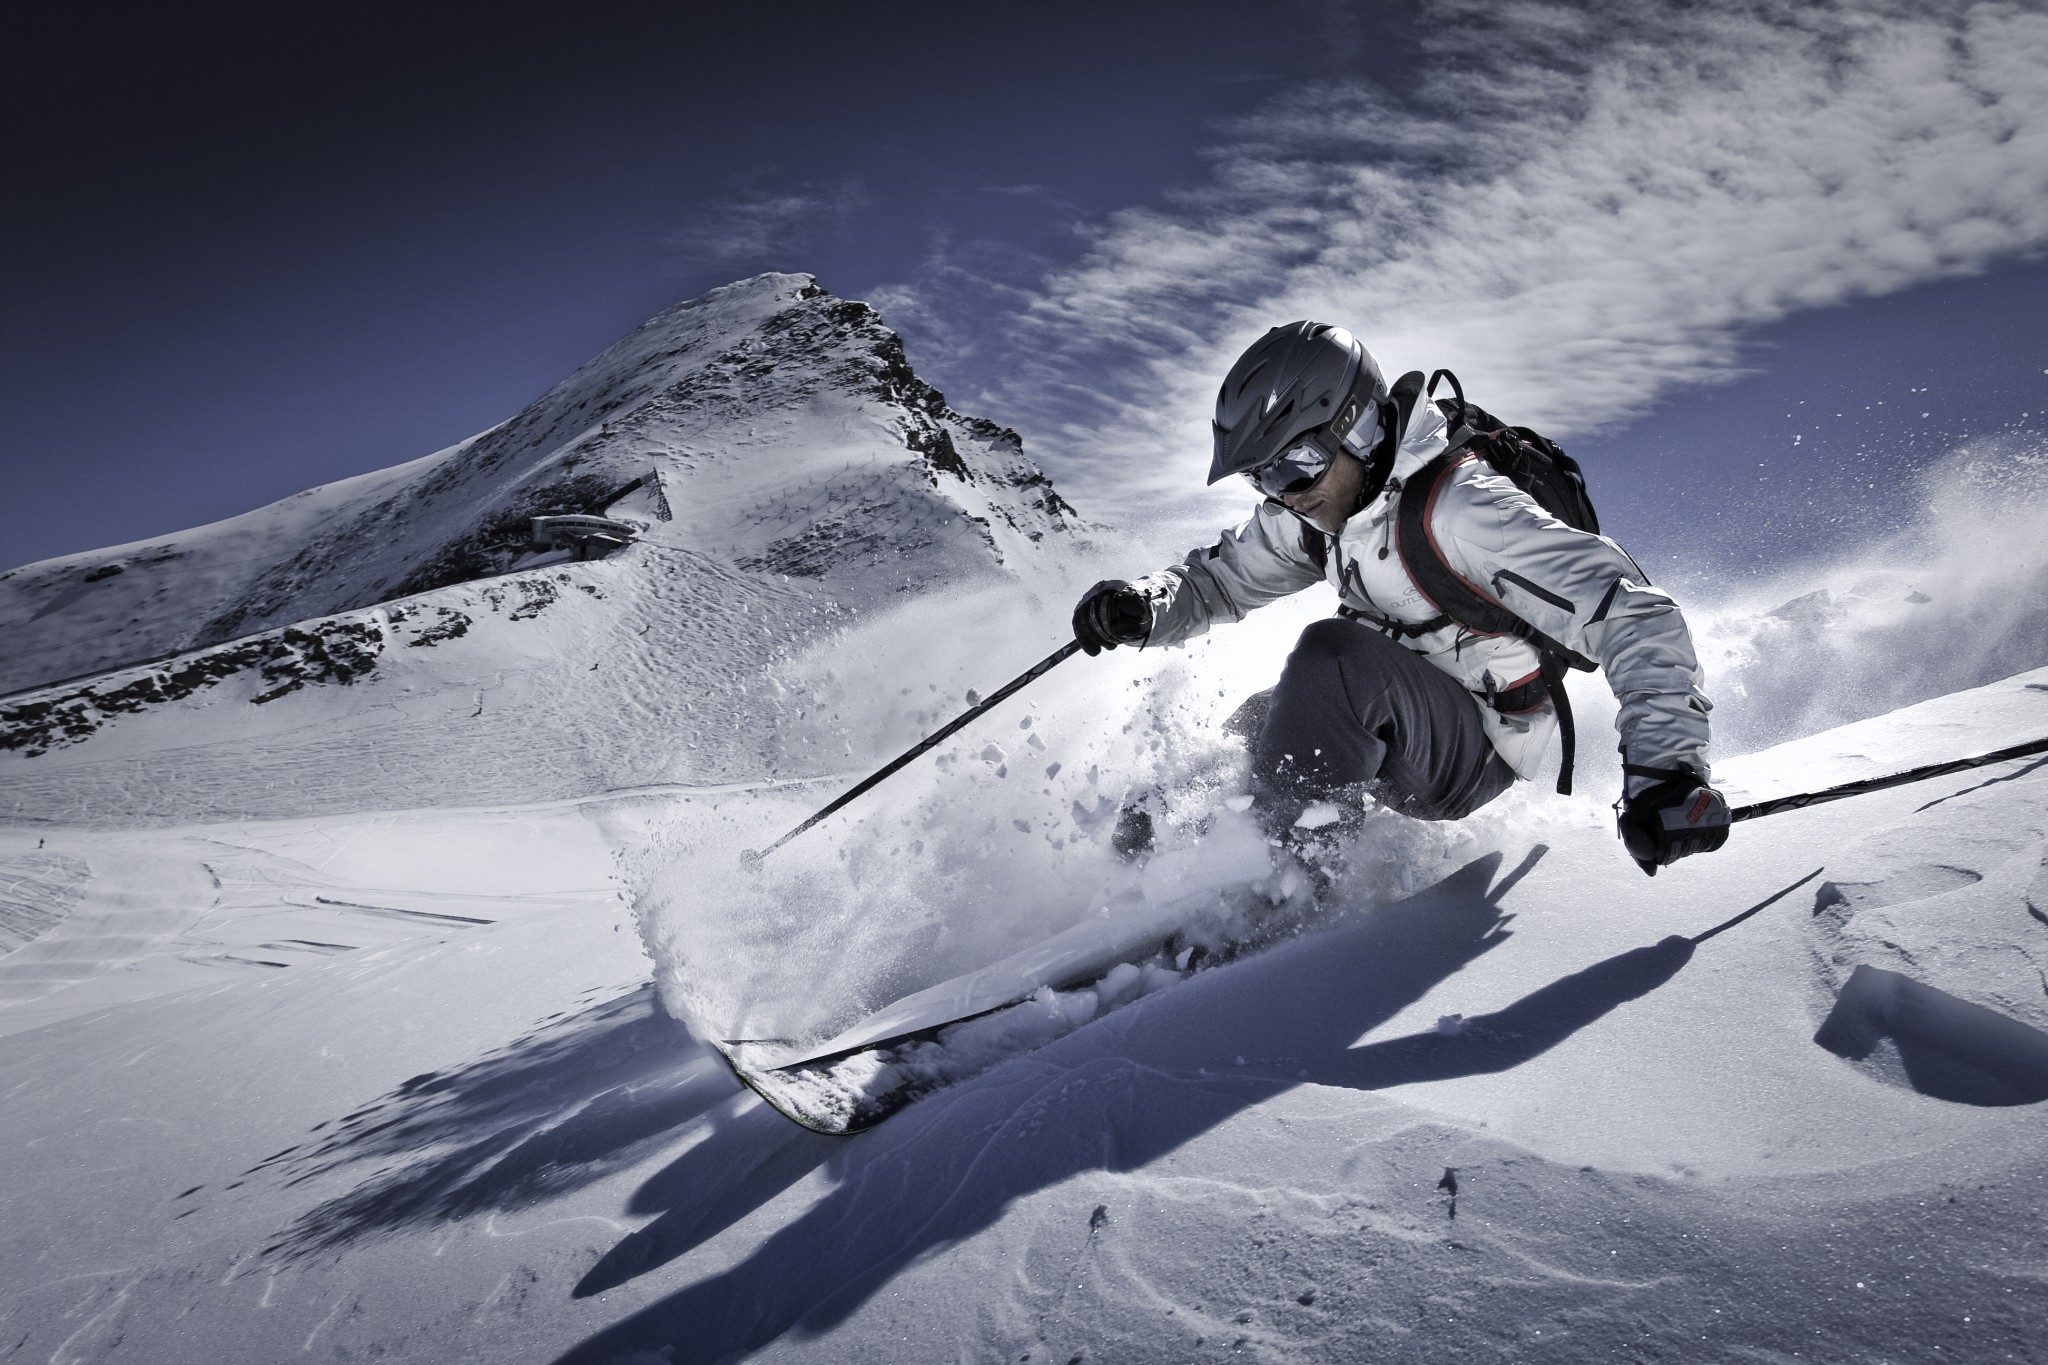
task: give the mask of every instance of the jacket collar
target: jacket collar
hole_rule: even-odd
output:
[[[1417,403],[1396,456],[1389,480],[1389,486],[1364,504],[1346,523],[1343,533],[1348,533],[1355,527],[1376,526],[1390,514],[1397,488],[1448,448],[1447,422],[1435,405],[1425,400]]]

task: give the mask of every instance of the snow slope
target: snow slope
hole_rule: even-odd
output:
[[[5,866],[56,883],[89,866],[72,905],[114,908],[142,858],[225,869],[216,903],[141,959],[200,973],[170,995],[90,1007],[0,1038],[0,1142],[12,1155],[0,1236],[0,1335],[20,1359],[932,1360],[937,1359],[2039,1359],[2045,1253],[2041,876],[2048,849],[2048,770],[2022,763],[1745,825],[1725,851],[1642,879],[1588,809],[1535,797],[1437,841],[1444,878],[1412,895],[1368,878],[1333,926],[1141,1000],[851,1141],[814,1138],[762,1110],[653,999],[609,854],[694,821],[773,827],[801,793],[666,791],[552,805],[122,832],[10,831]],[[2013,741],[2048,729],[2047,670],[1730,762],[1725,779],[1760,796]],[[339,940],[368,922],[337,902],[482,918],[262,969],[188,960],[297,940]],[[1858,965],[1912,985],[1856,989]]]

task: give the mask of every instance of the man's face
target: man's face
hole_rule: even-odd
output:
[[[1335,535],[1355,511],[1364,485],[1367,468],[1363,462],[1347,453],[1340,453],[1316,483],[1298,493],[1282,495],[1279,500],[1292,511],[1325,532]]]

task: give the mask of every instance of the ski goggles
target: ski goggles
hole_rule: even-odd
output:
[[[1326,428],[1303,435],[1285,449],[1272,461],[1243,475],[1263,496],[1276,499],[1306,491],[1327,472],[1335,457],[1332,447],[1340,445],[1362,459],[1367,458],[1380,433],[1378,410],[1369,404],[1366,418],[1355,425],[1339,443],[1331,440]]]
[[[1258,469],[1245,472],[1244,477],[1264,496],[1275,499],[1307,490],[1327,471],[1334,457],[1311,437],[1304,437],[1288,447],[1272,461]]]

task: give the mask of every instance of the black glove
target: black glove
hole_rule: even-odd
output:
[[[1625,800],[1618,812],[1618,832],[1628,853],[1648,875],[1654,876],[1659,868],[1692,854],[1720,849],[1728,838],[1730,823],[1728,807],[1720,793],[1706,784],[1698,772],[1688,767],[1669,769],[1624,768],[1627,774],[1661,779]]]
[[[1145,597],[1129,583],[1121,580],[1097,582],[1078,602],[1072,619],[1075,636],[1090,657],[1121,644],[1143,643],[1150,631],[1150,609]]]

